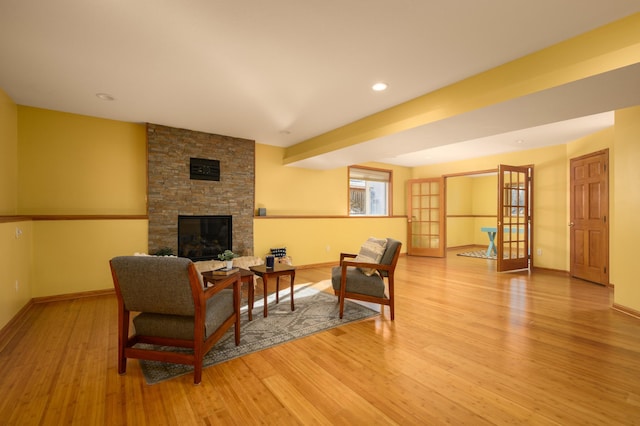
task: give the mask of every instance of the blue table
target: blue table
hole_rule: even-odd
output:
[[[497,232],[497,228],[495,227],[481,227],[481,231],[483,232],[487,232],[487,233],[489,240],[489,245],[486,254],[487,258],[493,255],[497,256],[497,249],[494,242],[495,236]]]
[[[489,245],[486,254],[489,258],[492,254],[497,256],[497,248],[494,241],[497,231],[497,227],[481,227],[481,231],[487,233],[489,240]],[[511,230],[512,233],[516,233],[516,232],[520,234],[524,233],[524,229],[516,227],[512,227]],[[504,228],[505,232],[509,232],[509,228],[506,225]]]

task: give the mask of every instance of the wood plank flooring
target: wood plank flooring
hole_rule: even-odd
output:
[[[146,385],[137,361],[129,360],[127,375],[119,376],[116,370],[116,296],[102,296],[34,305],[12,339],[0,345],[0,425],[199,425],[300,424],[496,425],[511,424],[559,425],[640,425],[640,320],[611,309],[609,289],[548,271],[495,274],[495,261],[460,257],[451,252],[446,259],[400,257],[396,281],[396,321],[389,321],[387,307],[383,315],[321,333],[205,369],[201,386],[193,386],[191,374],[152,386]],[[297,270],[296,283],[318,282],[330,278],[330,267]]]

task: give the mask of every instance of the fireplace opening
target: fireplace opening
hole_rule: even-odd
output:
[[[217,255],[227,250],[232,250],[232,216],[228,215],[218,215],[214,216],[178,216],[178,256],[189,258],[194,261],[204,260],[217,259]]]

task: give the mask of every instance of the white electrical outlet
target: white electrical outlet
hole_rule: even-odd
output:
[[[18,239],[20,238],[23,232],[21,229],[21,228],[16,227],[15,230],[15,238]]]
[[[326,252],[330,252],[331,248],[330,245],[326,245]]]
[[[542,250],[543,249],[539,248],[537,250],[537,255],[540,256],[542,255]]]
[[[15,283],[15,289],[17,293],[19,290],[19,280],[16,280]]]

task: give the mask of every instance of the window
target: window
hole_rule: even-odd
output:
[[[525,216],[525,203],[524,194],[525,192],[524,183],[519,184],[512,184],[508,186],[508,191],[506,191],[507,198],[505,200],[505,207],[507,207],[507,214],[510,208],[510,216]]]
[[[391,211],[391,204],[390,200],[392,171],[388,170],[359,167],[349,167],[349,216],[389,216]]]

